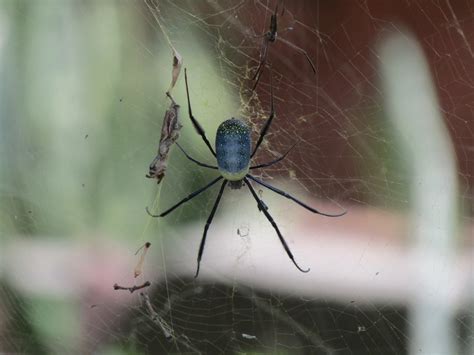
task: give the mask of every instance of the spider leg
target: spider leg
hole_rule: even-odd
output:
[[[248,173],[247,177],[259,184],[282,196],[283,196],[295,202],[306,209],[314,213],[322,215],[328,217],[339,217],[344,215],[348,212],[347,211],[337,214],[330,214],[321,212],[311,207],[300,201],[291,195],[266,183],[260,180],[249,174]]]
[[[195,191],[180,201],[176,204],[160,214],[155,215],[150,212],[148,207],[146,207],[146,212],[152,217],[164,217],[182,204],[190,200],[204,191],[222,179],[222,175],[218,177],[205,186]]]
[[[224,189],[227,183],[227,180],[224,180],[222,184],[215,202],[214,205],[205,225],[203,234],[199,249],[197,260],[197,269],[196,273],[194,277],[197,278],[199,273],[200,268],[200,264],[202,257],[206,240],[208,230],[218,207],[221,198],[223,194]]]
[[[183,153],[187,158],[188,159],[200,166],[212,169],[219,169],[215,166],[213,166],[200,162],[197,160],[193,158],[188,154],[187,153],[181,146],[178,142],[175,142],[176,144]]]
[[[270,114],[265,124],[262,128],[260,135],[253,151],[251,155],[251,158],[255,155],[267,132],[271,124],[275,114],[274,107],[273,86],[272,81],[273,83],[272,76],[271,78],[271,109]]]
[[[276,163],[277,163],[285,158],[296,145],[298,143],[295,143],[282,155],[276,159],[272,161],[265,163],[249,167],[251,168],[249,169],[257,169],[261,168],[268,167]]]
[[[255,34],[255,30],[253,35],[252,33],[250,36],[257,39],[258,38],[262,38],[266,36],[266,32],[262,34],[259,35]]]
[[[304,55],[311,66],[311,67],[313,71],[315,75],[316,73],[316,69],[314,64],[305,50],[299,47],[287,40],[280,37],[277,38],[277,39],[290,47],[303,54]]]
[[[207,138],[204,130],[197,120],[195,118],[192,113],[191,105],[190,100],[188,84],[187,75],[187,71],[185,67],[185,80],[187,97],[188,105],[188,113],[194,127],[199,135],[201,136],[205,143],[208,147],[213,155],[216,156],[216,154],[210,143]]]
[[[284,0],[281,1],[282,5],[282,11],[280,16],[283,16],[285,12],[285,8],[286,9],[284,5]]]
[[[251,185],[247,178],[243,178],[248,187],[251,193],[257,202],[260,211],[262,211],[275,230],[287,254],[299,271],[306,273],[310,271],[310,269],[303,269],[297,264],[291,251],[284,238],[279,230],[277,225],[267,210],[267,206],[262,202]]]
[[[262,48],[260,58],[260,62],[258,67],[253,77],[252,76],[252,80],[256,80],[252,88],[252,91],[254,91],[260,79],[263,72],[266,61],[268,51],[269,41],[267,37],[267,33],[264,34],[264,39],[262,44]]]

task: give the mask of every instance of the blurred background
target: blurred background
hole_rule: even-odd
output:
[[[474,258],[473,190],[474,182],[474,5],[470,0],[408,1],[391,0],[327,1],[302,0],[278,2],[278,36],[307,52],[317,70],[315,75],[302,52],[281,41],[270,43],[266,67],[254,94],[252,78],[258,65],[263,37],[275,8],[276,1],[106,0],[0,0],[0,319],[0,352],[38,354],[90,353],[103,354],[212,353],[355,354],[473,354]],[[261,163],[274,159],[298,143],[284,161],[254,174],[322,211],[334,213],[347,209],[347,215],[336,219],[318,216],[260,186],[256,186],[301,266],[312,268],[308,274],[299,273],[288,258],[275,233],[246,188],[226,191],[210,229],[198,279],[194,279],[198,246],[218,189],[211,189],[162,219],[152,219],[144,210],[162,211],[218,175],[189,162],[178,149],[171,149],[166,175],[160,185],[145,176],[157,150],[163,117],[170,104],[165,95],[171,80],[172,54],[170,42],[181,55],[188,74],[193,112],[213,143],[219,123],[236,116],[252,124],[254,141],[269,114],[271,74],[277,115],[255,161]],[[183,72],[172,93],[180,107],[180,144],[195,158],[212,165],[216,163],[188,119]],[[112,285],[133,286],[150,280],[149,303],[136,292],[114,290]],[[146,242],[151,242],[140,277],[133,276],[140,254],[133,255]]]

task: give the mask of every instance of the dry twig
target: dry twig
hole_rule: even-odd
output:
[[[117,283],[113,285],[114,290],[127,290],[131,293],[135,292],[136,291],[150,286],[151,284],[148,280],[141,285],[135,285],[130,287],[126,287],[118,285]]]

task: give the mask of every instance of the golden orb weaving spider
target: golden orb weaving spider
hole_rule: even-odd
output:
[[[215,152],[206,136],[205,131],[193,115],[191,107],[186,68],[185,71],[185,78],[189,117],[194,127],[217,160],[217,166],[208,165],[193,158],[177,143],[178,147],[189,160],[202,167],[219,171],[220,175],[209,183],[195,191],[171,207],[159,214],[153,214],[146,208],[147,213],[153,217],[164,217],[184,203],[197,196],[221,180],[223,181],[209,216],[206,222],[198,253],[195,278],[198,276],[202,257],[206,241],[207,233],[217,209],[227,183],[233,189],[239,189],[245,184],[256,201],[259,210],[264,214],[275,230],[287,254],[298,270],[305,273],[311,269],[302,269],[297,263],[288,245],[274,220],[268,211],[268,207],[257,194],[251,184],[250,180],[267,188],[272,191],[293,201],[311,212],[329,217],[339,217],[344,215],[347,211],[337,214],[330,214],[321,212],[309,206],[287,193],[262,181],[249,173],[249,170],[258,169],[270,166],[284,159],[293,147],[289,149],[286,153],[274,160],[263,164],[251,165],[251,160],[255,155],[271,125],[274,115],[273,87],[271,84],[271,109],[269,117],[261,130],[255,147],[251,150],[251,129],[246,123],[235,118],[228,119],[219,126],[216,133]]]

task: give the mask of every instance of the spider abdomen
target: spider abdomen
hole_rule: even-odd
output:
[[[233,181],[239,181],[243,179],[249,171],[251,148],[251,138],[249,126],[244,121],[233,118],[223,122],[219,127],[216,134],[216,156],[219,170],[221,174],[226,180]]]

